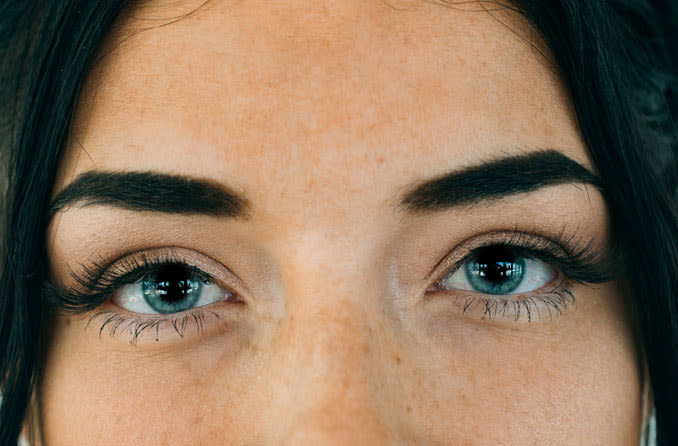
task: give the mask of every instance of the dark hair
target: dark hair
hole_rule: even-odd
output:
[[[533,24],[550,49],[558,71],[569,90],[583,136],[601,179],[614,228],[633,263],[627,275],[634,298],[631,303],[636,324],[639,355],[647,361],[655,404],[657,444],[664,446],[678,444],[678,429],[673,421],[678,419],[678,301],[678,130],[675,122],[678,106],[678,4],[671,0],[552,0],[514,0],[510,4]],[[0,173],[3,218],[0,264],[0,382],[3,396],[0,411],[0,444],[15,444],[42,368],[45,314],[41,289],[46,277],[46,216],[59,160],[79,92],[101,44],[127,2],[103,0],[46,0],[42,1],[5,1],[0,4],[0,156],[5,171]],[[440,0],[442,4],[455,5],[453,0]]]

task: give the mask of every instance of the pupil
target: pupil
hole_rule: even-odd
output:
[[[468,279],[474,290],[489,294],[508,294],[514,292],[523,280],[525,263],[523,258],[515,256],[510,248],[505,246],[491,246],[479,250],[472,261],[466,263],[466,274]]]
[[[156,274],[156,287],[157,293],[161,296],[164,301],[174,303],[182,300],[195,289],[196,284],[193,280],[192,274],[182,265],[173,264],[163,266]]]
[[[476,260],[478,271],[478,275],[487,281],[495,284],[499,284],[521,273],[519,264],[514,261],[513,253],[505,247],[491,247],[491,248],[480,251]]]
[[[155,271],[142,280],[142,288],[143,296],[145,300],[151,308],[159,313],[172,313],[184,311],[193,307],[198,301],[200,297],[203,281],[198,277],[184,265],[180,264],[167,264],[161,266]]]

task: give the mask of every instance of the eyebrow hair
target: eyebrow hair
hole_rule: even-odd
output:
[[[533,191],[546,186],[571,183],[590,184],[602,191],[602,186],[599,178],[585,167],[556,150],[548,149],[520,155],[501,158],[448,173],[424,182],[405,194],[399,205],[406,210],[419,213],[437,211],[456,206],[474,204],[480,201],[504,198],[511,195]]]
[[[124,172],[90,171],[81,175],[58,194],[52,203],[48,212],[48,222],[57,213],[65,208],[81,202],[86,206],[95,205],[102,205],[137,211],[148,211],[175,214],[196,214],[226,217],[243,217],[249,205],[245,197],[214,181],[190,177],[152,172]]]

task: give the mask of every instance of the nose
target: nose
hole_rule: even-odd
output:
[[[316,256],[298,254],[291,262],[286,278],[287,312],[279,331],[277,351],[277,366],[281,387],[275,394],[275,444],[287,445],[387,445],[396,444],[385,405],[381,397],[383,380],[379,375],[380,346],[383,342],[383,322],[380,317],[380,286],[374,282],[368,264],[356,257],[343,262],[335,256],[330,262],[320,259]]]
[[[375,360],[370,334],[372,330],[364,324],[363,318],[345,310],[342,315],[335,309],[336,313],[331,315],[310,312],[302,316],[298,314],[289,330],[294,347],[290,349],[286,369],[289,373],[290,387],[278,405],[280,437],[283,445],[307,445],[312,444],[335,445],[372,445],[393,444],[379,397],[379,381],[372,364]]]

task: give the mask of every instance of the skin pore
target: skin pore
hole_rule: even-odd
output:
[[[55,197],[88,172],[148,172],[194,178],[236,193],[246,201],[246,211],[236,217],[201,212],[173,213],[122,207],[115,203],[72,203],[56,211],[48,232],[52,281],[61,288],[78,288],[75,278],[94,265],[113,268],[153,258],[172,258],[199,268],[238,298],[208,304],[201,317],[166,319],[140,331],[139,318],[159,315],[135,314],[108,299],[95,310],[78,315],[54,312],[38,401],[41,434],[46,445],[291,445],[324,444],[419,445],[554,444],[637,445],[642,422],[642,380],[621,280],[592,284],[565,280],[568,291],[557,309],[538,299],[550,290],[531,290],[520,298],[536,301],[529,316],[511,306],[488,316],[483,309],[507,296],[484,295],[469,304],[469,290],[429,291],[476,247],[509,240],[534,246],[557,245],[572,253],[588,246],[604,254],[609,246],[609,222],[601,192],[592,185],[574,181],[422,212],[399,205],[406,194],[423,182],[489,162],[554,149],[594,173],[567,94],[559,78],[524,36],[535,36],[521,17],[502,8],[492,11],[416,1],[223,1],[213,1],[177,21],[172,19],[195,9],[198,3],[166,1],[138,5],[122,17],[90,75],[80,99],[54,192]]]

